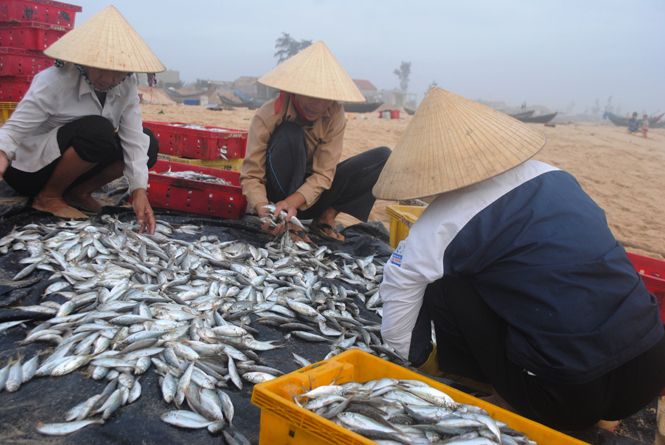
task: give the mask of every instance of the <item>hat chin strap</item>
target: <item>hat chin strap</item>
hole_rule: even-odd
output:
[[[280,91],[279,97],[276,101],[274,106],[274,110],[275,114],[279,113],[283,105],[286,94],[288,94],[296,109],[300,116],[304,118],[305,120],[310,121],[306,117],[300,106],[293,93],[288,92],[284,91]]]
[[[89,79],[85,70],[81,65],[75,64],[75,65],[79,71],[86,81],[94,91],[102,93],[105,93],[111,90],[122,83],[123,82],[129,77],[134,73],[127,73],[127,74],[121,81],[116,84],[111,86],[108,88],[102,90],[95,87],[93,83]]]

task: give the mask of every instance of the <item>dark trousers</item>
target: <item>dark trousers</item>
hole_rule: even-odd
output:
[[[79,157],[86,162],[97,163],[92,169],[82,175],[73,182],[70,188],[81,184],[98,175],[110,165],[118,161],[123,161],[123,153],[120,138],[109,120],[101,116],[92,115],[83,117],[64,125],[58,130],[57,139],[61,154],[65,152],[69,147],[73,147]],[[24,172],[10,166],[3,177],[12,188],[22,195],[32,197],[36,196],[48,182],[60,160],[60,158],[36,172]],[[148,168],[152,167],[156,162],[159,149],[158,140],[150,129],[144,128],[143,132],[150,137]]]
[[[347,213],[363,221],[367,221],[375,200],[372,191],[382,169],[391,153],[389,147],[378,147],[338,163],[331,187],[323,192],[316,203],[306,210],[298,212],[297,217],[301,219],[314,219],[331,207],[340,212]],[[274,203],[283,200],[297,191],[307,178],[306,164],[307,160],[307,142],[302,128],[294,122],[285,122],[275,129],[268,143],[266,161],[266,190],[268,199]]]
[[[430,333],[430,319],[434,322],[437,341],[439,367],[441,371],[470,378],[491,385],[502,397],[522,415],[533,420],[559,430],[580,430],[593,425],[599,420],[619,420],[634,414],[654,400],[665,385],[665,337],[655,346],[628,362],[600,377],[587,383],[574,385],[556,382],[529,374],[525,369],[507,358],[506,339],[508,324],[494,313],[474,288],[470,279],[445,277],[427,286],[422,308],[413,333],[410,358],[422,353],[429,343]]]

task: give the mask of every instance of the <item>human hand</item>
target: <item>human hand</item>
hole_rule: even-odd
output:
[[[260,219],[264,222],[261,227],[264,232],[269,233],[273,235],[277,235],[284,232],[286,228],[285,224],[279,223],[271,229],[271,225],[276,224],[272,222],[271,213],[269,209],[264,207],[270,204],[267,202],[263,202],[256,205],[255,209]]]
[[[8,157],[4,151],[0,150],[0,178],[1,180],[5,172],[9,165],[9,161]]]
[[[140,228],[139,233],[143,233],[144,231],[151,235],[155,234],[156,224],[153,211],[149,203],[146,191],[145,189],[137,189],[132,193],[133,199],[132,206],[137,217]]]
[[[293,217],[297,215],[297,207],[292,204],[287,197],[287,199],[280,201],[276,204],[275,212],[274,213],[275,217],[279,219],[282,215],[281,214],[283,210],[287,215],[282,219],[287,222]]]

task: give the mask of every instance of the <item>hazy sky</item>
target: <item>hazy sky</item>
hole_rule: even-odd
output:
[[[504,101],[509,106],[544,105],[553,110],[566,111],[574,101],[573,112],[582,113],[598,100],[602,109],[612,95],[612,105],[619,105],[622,113],[665,111],[665,0],[501,0],[405,0],[290,0],[286,1],[146,0],[116,0],[112,1],[81,0],[68,2],[84,7],[75,19],[78,25],[111,3],[117,8],[169,69],[180,71],[181,80],[188,82],[204,79],[233,81],[240,76],[261,76],[276,66],[275,41],[284,31],[297,40],[323,41],[353,79],[369,79],[379,90],[399,87],[399,80],[393,72],[404,61],[412,63],[408,92],[417,94],[419,102],[433,80],[442,88],[471,99]]]

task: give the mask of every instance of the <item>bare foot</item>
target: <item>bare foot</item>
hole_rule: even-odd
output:
[[[345,237],[339,233],[336,227],[335,218],[340,212],[331,207],[329,207],[321,213],[318,217],[314,218],[310,226],[310,231],[314,231],[313,233],[323,238],[327,238],[332,240],[345,241]]]
[[[91,194],[81,193],[77,193],[71,190],[63,193],[63,200],[71,206],[75,206],[95,213],[99,211],[103,206],[103,204],[94,198]]]
[[[598,428],[606,430],[613,432],[621,423],[621,420],[612,421],[600,420],[594,425]]]
[[[70,206],[61,198],[46,198],[38,196],[34,198],[32,206],[35,209],[51,213],[56,216],[64,218],[72,218],[77,219],[88,218],[88,216]]]
[[[313,220],[311,224],[310,228],[316,226],[320,230],[326,235],[331,238],[336,239],[340,241],[345,241],[345,237],[336,230],[334,218],[332,221],[328,221],[321,219]]]
[[[294,242],[301,241],[307,242],[307,243],[311,242],[311,240],[307,234],[308,233],[304,231],[293,224],[289,223],[290,231],[289,229],[290,235],[291,237]],[[305,234],[304,238],[300,235]]]

